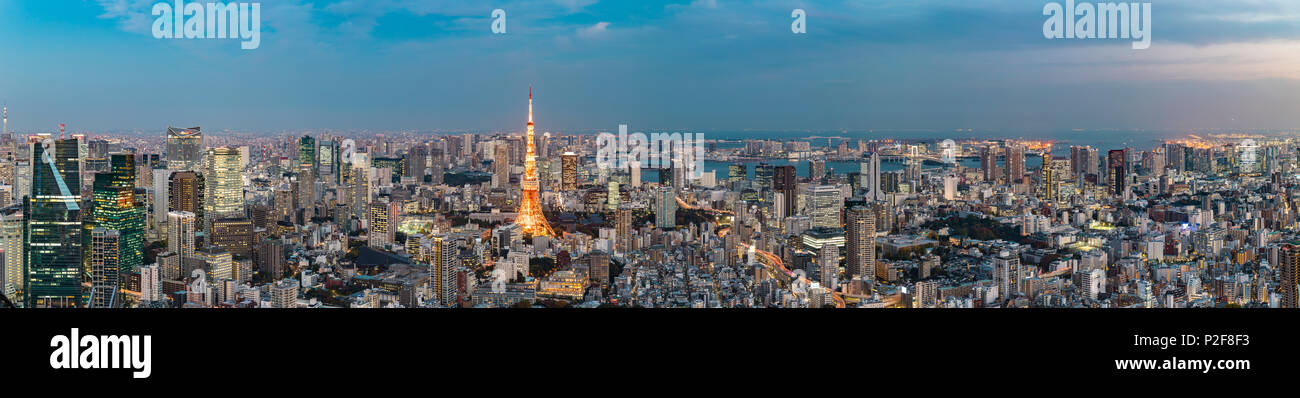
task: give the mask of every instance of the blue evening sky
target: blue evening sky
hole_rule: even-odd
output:
[[[77,131],[160,130],[168,125],[263,131],[322,129],[518,131],[523,125],[528,84],[535,86],[538,127],[543,131],[614,129],[622,122],[639,129],[768,130],[1152,128],[1289,128],[1300,126],[1300,5],[1294,0],[1153,1],[1153,42],[1150,50],[1132,51],[1129,40],[1047,40],[1042,36],[1044,0],[758,0],[754,1],[544,0],[507,1],[403,0],[263,0],[261,48],[241,51],[238,40],[158,40],[151,35],[153,0],[0,0],[0,99],[9,105],[11,131],[49,131],[62,121]],[[807,35],[792,35],[790,13],[795,7],[807,10]],[[507,34],[491,35],[491,12],[495,7],[507,10]]]

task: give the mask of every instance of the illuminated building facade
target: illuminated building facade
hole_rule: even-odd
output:
[[[27,250],[25,260],[26,289],[25,300],[28,308],[52,307],[83,307],[81,287],[83,266],[83,235],[80,204],[81,198],[77,139],[46,140],[31,147],[33,160],[31,194],[24,203],[24,218],[27,222],[24,232]]]
[[[578,188],[578,156],[572,152],[566,152],[561,156],[562,162],[562,183],[561,188],[566,191],[575,190]]]
[[[456,269],[459,258],[459,254],[454,240],[441,236],[431,237],[431,247],[429,281],[431,289],[440,306],[451,307],[457,305],[456,282]]]
[[[207,152],[208,159],[205,169],[204,213],[207,220],[222,218],[240,217],[244,216],[244,207],[243,182],[241,164],[241,155],[238,149],[233,147],[210,148]]]
[[[91,218],[84,224],[87,231],[97,227],[117,232],[121,247],[119,251],[119,267],[123,272],[133,271],[143,265],[143,250],[145,243],[145,205],[135,196],[135,156],[131,154],[112,154],[110,158],[111,172],[94,174]]]
[[[384,200],[380,200],[370,204],[370,221],[369,230],[367,236],[369,246],[381,248],[388,244],[393,243],[394,239],[395,231],[400,224],[399,215],[400,207],[400,203]]]
[[[307,135],[300,138],[298,145],[298,160],[299,166],[306,169],[311,169],[314,173],[314,169],[317,164],[317,149],[315,139]]]

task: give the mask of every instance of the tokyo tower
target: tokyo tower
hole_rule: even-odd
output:
[[[543,214],[540,204],[539,198],[534,139],[534,127],[532,105],[532,90],[530,85],[529,92],[529,104],[527,128],[527,148],[524,173],[521,183],[523,190],[523,195],[515,222],[526,233],[536,236],[557,236]]]

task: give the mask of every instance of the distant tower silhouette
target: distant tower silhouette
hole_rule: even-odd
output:
[[[881,179],[881,163],[878,152],[873,152],[869,159],[870,179],[869,191],[866,199],[870,201],[876,201],[881,202],[886,200],[885,195],[881,188],[880,177]]]

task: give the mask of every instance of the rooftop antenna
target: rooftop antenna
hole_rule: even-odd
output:
[[[65,136],[66,124],[62,123],[59,124],[59,128],[60,134],[59,139],[65,139]]]

